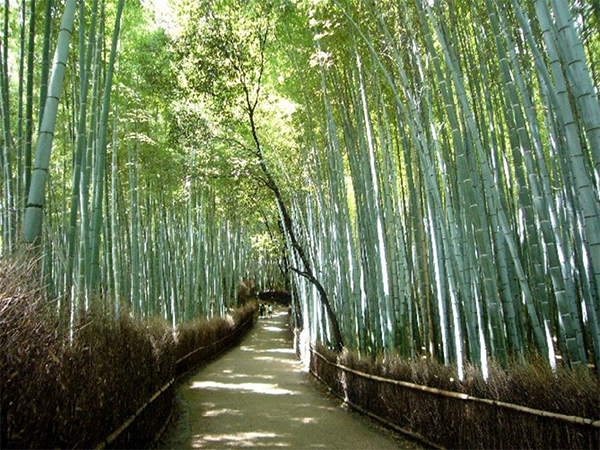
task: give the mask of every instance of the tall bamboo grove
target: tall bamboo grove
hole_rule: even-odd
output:
[[[304,225],[312,243],[314,263],[332,293],[347,344],[365,353],[393,352],[407,358],[434,357],[462,371],[467,361],[486,370],[490,358],[502,363],[540,353],[552,366],[559,362],[583,368],[600,362],[600,212],[598,66],[600,59],[598,9],[588,2],[546,1],[481,1],[353,2],[337,0],[331,5],[308,6],[305,11],[313,33],[312,70],[295,68],[317,100],[303,101],[307,160],[313,163],[305,178],[315,189],[295,199],[296,221]],[[314,291],[297,276],[300,299],[312,340],[330,341]]]
[[[162,181],[145,172],[141,154],[175,154],[161,129],[152,131],[150,124],[164,123],[164,112],[158,109],[152,115],[142,115],[142,104],[150,99],[130,94],[142,83],[121,66],[121,58],[133,65],[129,46],[143,46],[137,41],[148,33],[134,28],[144,26],[144,8],[120,0],[115,2],[89,1],[43,2],[44,8],[33,0],[2,3],[2,40],[0,48],[0,96],[2,108],[2,155],[1,252],[4,258],[16,251],[33,251],[40,257],[40,279],[56,303],[61,319],[71,330],[80,315],[90,310],[116,316],[127,313],[140,318],[161,317],[176,325],[189,320],[223,314],[238,305],[238,288],[243,281],[252,287],[258,273],[272,272],[277,263],[251,240],[261,227],[228,210],[224,192],[201,181],[183,181],[198,163],[193,157],[172,162],[172,174],[162,168],[163,178],[182,176],[178,181]],[[194,148],[176,149],[192,156]]]

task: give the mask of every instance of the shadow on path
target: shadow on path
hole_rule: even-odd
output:
[[[291,347],[290,334],[287,324],[287,311],[276,311],[272,319],[261,318],[254,328],[238,346],[189,377],[179,388],[180,413],[175,427],[164,436],[161,448],[219,448],[248,447],[272,448],[375,449],[417,448],[415,444],[402,441],[343,408],[339,402],[318,389],[310,375],[302,371],[302,366]]]

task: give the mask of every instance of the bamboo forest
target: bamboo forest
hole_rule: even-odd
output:
[[[548,368],[551,377],[566,369],[572,378],[589,380],[596,391],[580,394],[592,401],[590,449],[598,444],[600,401],[598,397],[600,347],[600,0],[2,0],[0,41],[1,179],[0,194],[1,315],[2,348],[22,347],[24,365],[28,359],[25,340],[37,333],[8,320],[14,299],[27,290],[38,293],[63,351],[76,355],[76,340],[100,323],[163,324],[170,339],[191,323],[222,321],[244,308],[256,315],[261,293],[285,294],[298,354],[308,365],[314,348],[338,359],[350,354],[374,364],[392,359],[414,365],[433,360],[460,385],[479,373],[483,384],[498,372],[514,373],[531,361]],[[78,439],[54,431],[57,441],[19,441],[26,432],[3,401],[1,427],[4,446],[94,447],[101,435]],[[1,371],[15,374],[14,357],[7,356]],[[52,364],[69,359],[40,349]],[[0,396],[9,392],[16,380],[7,375]]]

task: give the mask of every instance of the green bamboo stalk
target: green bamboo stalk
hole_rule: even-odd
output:
[[[141,238],[139,180],[138,168],[139,164],[139,140],[136,138],[133,143],[129,143],[127,156],[128,164],[129,190],[130,232],[129,246],[130,252],[130,298],[129,303],[133,313],[139,316],[143,310],[142,306],[142,295],[141,274],[142,270],[141,259]],[[137,115],[134,124],[135,135],[138,136],[138,129],[139,125]]]
[[[4,253],[8,253],[14,248],[15,240],[14,233],[15,235],[14,210],[15,206],[13,178],[13,150],[14,144],[11,129],[10,116],[11,118],[9,79],[8,62],[9,44],[9,1],[5,0],[2,26],[2,40],[0,43],[0,111],[2,115],[2,150],[0,156],[2,167],[2,177],[4,196],[5,200],[2,212],[2,229],[3,233],[2,240]]]
[[[52,12],[54,3],[53,0],[47,0],[46,4],[44,24],[44,32],[42,56],[39,101],[40,105],[38,123],[38,130],[42,123],[43,114],[45,109],[45,105],[48,89],[48,81],[50,74],[50,64],[51,40],[53,21],[53,16]]]
[[[121,242],[120,223],[118,215],[118,135],[117,130],[118,112],[115,106],[113,129],[111,172],[110,201],[109,209],[110,229],[110,251],[106,253],[111,255],[111,263],[108,272],[113,281],[109,285],[113,291],[113,304],[112,311],[116,319],[120,317],[122,308],[121,304],[122,290],[121,279],[123,271],[123,265],[121,262],[121,255],[124,253],[120,247]],[[132,263],[131,271],[136,270]]]
[[[25,0],[22,0],[20,6],[20,31],[19,36],[20,40],[19,51],[18,88],[17,126],[15,151],[16,169],[16,176],[14,182],[14,195],[17,203],[24,202],[26,198],[23,197],[24,175],[24,122],[25,84],[26,38],[27,21],[26,16],[27,5]],[[21,211],[15,210],[15,226],[18,227]]]
[[[505,215],[502,210],[498,208],[500,206],[495,197],[493,182],[488,174],[489,169],[483,151],[482,144],[476,126],[472,111],[468,104],[465,89],[460,75],[460,71],[456,68],[456,59],[451,56],[447,43],[436,18],[434,16],[431,7],[427,5],[426,8],[428,16],[432,22],[434,30],[438,39],[442,45],[445,60],[449,67],[455,67],[451,71],[454,83],[457,89],[458,98],[466,118],[466,124],[473,140],[477,151],[484,175],[483,180],[487,184],[486,191],[497,206],[498,212],[498,218],[500,226],[504,231],[504,235],[513,257],[517,266],[521,265],[516,251],[516,247],[514,242],[510,235],[510,228]],[[519,277],[522,283],[521,285],[523,292],[527,298],[526,302],[530,319],[532,323],[538,349],[543,355],[548,356],[548,348],[550,339],[544,335],[543,329],[534,308],[533,299],[526,277],[521,267],[519,267]],[[547,323],[543,328],[548,329]]]
[[[551,25],[550,12],[546,4],[539,2],[535,4],[538,18],[541,22],[546,44],[549,50],[555,82],[560,85],[559,89],[569,87],[573,92],[578,109],[571,114],[566,105],[566,92],[558,91],[557,95],[563,103],[562,111],[568,120],[578,118],[586,131],[593,169],[586,170],[585,143],[581,142],[581,149],[568,148],[575,151],[570,160],[571,168],[575,175],[580,205],[583,210],[583,222],[585,229],[585,236],[583,240],[588,248],[592,274],[597,283],[600,279],[600,258],[596,249],[600,249],[600,238],[597,234],[600,230],[600,201],[590,190],[591,186],[581,186],[595,179],[596,187],[600,180],[599,172],[600,162],[600,121],[594,115],[600,112],[600,107],[590,77],[581,43],[574,29],[573,20],[567,5],[553,0],[554,15],[556,26]],[[582,335],[582,331],[579,326],[578,313],[573,301],[568,299],[564,295],[559,299],[562,329],[565,335],[566,349],[573,364],[586,366],[586,358]],[[578,139],[572,122],[566,124],[571,132],[573,144]],[[594,340],[597,344],[600,340],[597,336],[598,328],[597,323],[593,325]],[[560,70],[561,66],[566,67],[564,80]],[[550,34],[559,36],[551,39]],[[595,171],[595,175],[585,173]]]
[[[583,349],[582,332],[576,317],[577,313],[569,305],[573,303],[567,300],[568,293],[573,291],[570,263],[567,258],[560,256],[571,252],[565,252],[564,248],[566,241],[561,236],[561,231],[557,223],[557,214],[554,207],[555,201],[549,196],[552,191],[549,183],[538,135],[534,133],[532,141],[526,133],[525,120],[517,103],[515,91],[510,91],[514,105],[511,109],[515,111],[518,123],[519,138],[522,143],[521,147],[524,152],[524,158],[532,187],[536,212],[540,217],[539,221],[544,243],[548,256],[549,270],[560,315],[563,330],[560,334],[566,342],[570,342],[572,344],[565,344],[565,348],[570,347],[572,351],[565,355],[569,359],[574,357],[576,361],[585,361],[585,355],[579,352]],[[531,108],[520,73],[516,70],[515,77],[522,93],[523,102],[529,111]],[[542,187],[538,185],[538,178],[534,176],[536,164],[533,159],[532,151],[532,142],[535,146],[538,162],[537,166],[540,174],[539,180]],[[533,113],[528,112],[529,126],[530,130],[537,130],[536,121]],[[517,64],[515,56],[510,58]],[[574,343],[579,348],[575,350]],[[574,349],[575,355],[570,355]]]
[[[550,80],[550,75],[537,44],[533,36],[530,25],[525,13],[516,2],[512,0],[514,10],[534,57],[534,61],[541,79],[548,93],[551,103],[555,109],[557,121],[562,127],[567,144],[561,149],[566,159],[570,173],[572,174],[583,219],[582,223],[586,235],[583,242],[592,247],[596,248],[600,239],[600,226],[598,201],[593,191],[593,185],[585,165],[585,157],[582,151],[582,145],[575,125],[577,121],[573,115],[567,96],[567,88],[563,77],[562,66],[556,54],[555,45],[551,37],[551,27],[548,21],[548,14],[540,1],[535,3],[538,18],[541,22],[542,33],[550,55],[550,64],[555,83]],[[589,252],[592,262],[593,277],[597,279],[598,256]]]
[[[352,237],[354,233],[352,229],[345,182],[343,163],[341,159],[341,150],[326,81],[325,72],[321,67],[321,86],[326,117],[325,132],[328,139],[326,145],[326,159],[329,166],[329,189],[332,195],[334,229],[337,238],[331,241],[336,247],[335,253],[339,259],[337,266],[338,270],[338,281],[341,285],[340,297],[352,303],[339,308],[345,315],[342,328],[345,332],[345,342],[354,342],[353,348],[358,348],[359,322],[359,315],[351,313],[358,310],[357,297],[356,293],[359,292],[357,268],[354,263],[356,251]],[[312,141],[313,152],[316,152],[313,136]],[[310,102],[306,101],[306,106],[310,111]],[[306,120],[310,120],[309,113]]]
[[[589,150],[592,156],[592,162],[595,172],[596,185],[600,184],[600,105],[597,90],[593,85],[581,40],[577,34],[572,14],[567,1],[563,0],[550,0],[556,24],[555,32],[558,36],[555,40],[558,45],[558,50],[566,68],[565,73],[570,88],[573,92],[573,96],[578,106],[579,117],[583,123],[589,144]]]
[[[35,162],[32,174],[31,185],[27,201],[23,223],[22,238],[23,242],[27,244],[35,243],[40,241],[42,228],[43,210],[45,202],[45,193],[53,138],[59,101],[65,74],[69,48],[69,43],[73,30],[73,25],[76,8],[76,0],[67,0],[64,11],[56,49],[48,95],[45,103],[43,116],[36,147]]]
[[[29,31],[27,58],[26,104],[25,109],[25,120],[24,157],[24,190],[23,194],[25,199],[27,197],[29,190],[31,175],[32,153],[33,129],[33,101],[34,79],[34,61],[35,39],[35,28],[36,6],[35,0],[30,0]]]
[[[88,35],[87,47],[84,46],[85,40],[84,30],[85,16],[84,2],[80,2],[80,66],[79,115],[77,129],[76,151],[74,160],[69,222],[68,255],[68,263],[66,273],[67,284],[72,281],[76,256],[79,245],[77,241],[77,219],[81,201],[80,196],[82,184],[82,174],[85,170],[84,160],[87,145],[86,134],[88,93],[91,79],[90,72],[96,39],[96,27],[98,0],[94,0],[91,12],[90,23]]]
[[[124,0],[119,0],[113,32],[111,48],[107,69],[103,94],[103,101],[99,126],[98,157],[96,163],[97,165],[94,182],[94,194],[92,214],[92,228],[93,232],[90,277],[90,286],[93,292],[97,289],[100,282],[100,249],[102,229],[103,202],[105,179],[108,115],[109,115],[111,91],[118,43],[121,25],[121,18],[124,6]]]

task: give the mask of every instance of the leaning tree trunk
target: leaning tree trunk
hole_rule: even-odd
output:
[[[256,130],[254,119],[254,110],[248,110],[253,136],[257,149],[261,169],[266,179],[266,185],[274,194],[282,217],[284,230],[289,236],[292,247],[298,254],[302,262],[304,271],[294,268],[290,269],[304,277],[313,284],[319,293],[319,298],[327,313],[331,326],[336,348],[340,351],[344,345],[338,321],[330,302],[326,291],[314,274],[311,264],[302,246],[299,242],[295,233],[291,217],[278,186],[274,180],[266,164],[258,136]]]
[[[327,293],[323,286],[314,274],[311,263],[298,239],[294,230],[291,216],[285,203],[281,192],[267,166],[264,156],[261,143],[258,135],[255,121],[256,101],[252,102],[248,86],[243,86],[245,96],[246,108],[256,149],[256,155],[258,158],[261,169],[265,177],[265,184],[274,195],[282,218],[284,230],[288,235],[292,246],[299,256],[303,266],[303,270],[290,268],[295,272],[304,277],[313,284],[319,293],[320,300],[327,313],[328,318],[330,322],[336,349],[341,350],[344,345],[338,320],[329,300]]]

